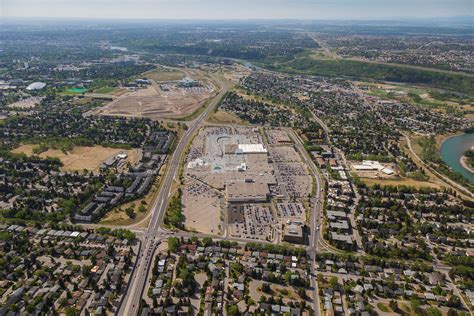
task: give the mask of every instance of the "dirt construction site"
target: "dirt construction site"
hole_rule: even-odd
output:
[[[207,102],[206,101],[217,93],[215,86],[203,76],[195,72],[188,72],[194,77],[185,77],[179,80],[163,81],[158,81],[154,79],[149,79],[150,84],[143,88],[128,92],[114,100],[108,104],[97,110],[97,114],[106,115],[116,115],[132,117],[144,117],[154,119],[174,119],[186,117],[191,115]]]
[[[275,138],[284,142],[269,142],[260,129],[248,127],[222,126],[208,126],[201,129],[194,139],[188,151],[184,165],[183,214],[185,218],[185,227],[189,230],[218,235],[227,234],[235,237],[278,242],[284,226],[291,221],[303,226],[306,218],[305,208],[303,202],[311,192],[312,180],[306,167],[284,131],[274,131]]]

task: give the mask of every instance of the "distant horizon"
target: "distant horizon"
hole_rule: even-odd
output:
[[[0,20],[5,19],[101,19],[108,20],[112,19],[123,20],[220,20],[227,21],[236,20],[240,21],[257,20],[296,20],[307,21],[330,20],[384,20],[453,18],[460,17],[474,17],[474,7],[471,0],[311,0],[163,0],[85,0],[81,1],[63,0],[3,0],[0,5]]]
[[[68,21],[72,22],[87,21],[93,21],[98,22],[102,21],[107,22],[119,21],[130,22],[398,22],[406,21],[417,22],[430,22],[439,19],[439,22],[448,21],[457,21],[461,22],[470,19],[474,19],[474,15],[458,15],[456,16],[444,16],[422,17],[397,17],[399,16],[380,18],[373,18],[369,17],[365,18],[308,18],[304,19],[290,18],[226,18],[219,19],[201,18],[146,18],[134,18],[98,17],[61,17],[53,16],[49,17],[45,16],[12,16],[4,17],[0,16],[0,23],[7,21],[23,21],[27,22],[44,21]]]
[[[417,17],[415,16],[398,16],[379,18],[370,17],[348,18],[219,18],[167,18],[161,17],[157,18],[151,17],[136,18],[118,17],[120,18],[112,17],[83,17],[79,16],[75,17],[47,16],[0,16],[0,20],[3,19],[58,19],[95,20],[156,20],[179,21],[191,21],[195,20],[204,21],[274,21],[323,21],[342,20],[347,21],[370,20],[374,21],[397,20],[406,20],[423,19],[427,20],[440,18],[441,19],[474,18],[474,15],[453,15],[451,16],[434,16],[430,17],[422,16]]]

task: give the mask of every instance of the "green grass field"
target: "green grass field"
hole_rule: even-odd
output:
[[[386,305],[382,303],[378,303],[377,306],[382,312],[386,312],[387,313],[391,312],[391,309]]]
[[[82,88],[71,88],[65,91],[66,93],[75,94],[79,94],[84,93],[88,91],[88,89]]]
[[[101,88],[95,89],[94,91],[95,93],[104,94],[108,94],[113,92],[117,89],[113,87],[103,87]]]

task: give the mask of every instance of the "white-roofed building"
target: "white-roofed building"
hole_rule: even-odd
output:
[[[33,83],[28,86],[27,86],[26,90],[31,90],[29,91],[35,90],[39,90],[43,89],[46,85],[45,83],[41,82],[35,82]]]
[[[198,167],[202,167],[207,165],[205,161],[204,160],[200,158],[197,158],[189,162],[188,163],[187,168],[192,169]]]
[[[258,153],[267,153],[267,149],[265,148],[264,148],[263,144],[238,144],[238,152],[241,153],[245,154]]]
[[[395,171],[389,168],[383,168],[381,171],[386,174],[389,175],[391,175],[395,173]]]

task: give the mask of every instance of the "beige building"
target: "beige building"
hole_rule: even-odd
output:
[[[244,180],[231,180],[227,181],[225,186],[227,201],[232,203],[251,202],[266,202],[270,194],[268,183],[264,182],[256,182],[250,179]]]

